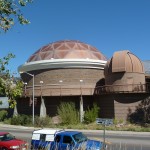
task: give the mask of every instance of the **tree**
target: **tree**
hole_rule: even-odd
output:
[[[24,7],[28,4],[26,3],[30,3],[33,1],[31,0],[0,0],[0,31],[5,31],[5,32],[11,28],[17,20],[18,20],[20,24],[26,24],[30,23],[28,19],[27,21],[26,17],[25,19],[21,11],[21,7]]]
[[[33,1],[31,0],[0,0],[0,32],[4,31],[5,32],[11,28],[15,23],[17,21],[21,24],[26,24],[30,23],[23,15],[21,11],[21,7],[23,7],[27,5],[27,3],[31,3]],[[7,57],[0,58],[0,95],[3,95],[8,97],[9,99],[10,108],[16,108],[16,98],[17,98],[22,95],[22,85],[23,87],[22,81],[18,80],[12,80],[14,79],[12,75],[10,73],[8,69],[6,69],[6,65],[8,65],[10,59],[16,57],[11,53],[6,56]],[[0,103],[1,104],[2,104],[1,100]]]
[[[13,76],[9,71],[6,66],[9,64],[10,59],[14,58],[15,57],[12,53],[8,54],[5,58],[4,56],[1,60],[0,58],[0,95],[2,95],[7,96],[9,100],[9,104],[10,108],[15,108],[16,104],[16,99],[22,95],[22,88],[23,84],[21,80],[15,80]]]

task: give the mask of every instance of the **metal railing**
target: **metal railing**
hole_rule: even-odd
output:
[[[116,85],[109,85],[99,86],[95,87],[95,94],[99,95],[100,94],[118,93],[149,93],[150,91],[150,83],[145,83],[147,84],[124,84],[120,85],[122,84]]]
[[[43,84],[41,89],[41,85],[35,85],[34,90],[35,88],[35,94],[38,96],[45,93],[50,96],[55,95],[80,95],[82,91],[83,96],[84,95],[98,95],[114,93],[150,93],[150,83],[145,83],[147,84],[130,84],[114,85],[110,85],[98,86],[94,87],[94,85],[84,85],[81,89],[80,85],[63,85],[59,86],[58,84],[54,85],[56,84],[49,85],[51,84],[44,85]],[[24,88],[24,92],[23,95],[32,95],[32,86],[27,86]]]

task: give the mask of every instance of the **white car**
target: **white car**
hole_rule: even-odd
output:
[[[48,147],[48,144],[49,146],[51,142],[54,141],[54,140],[56,133],[64,131],[65,130],[59,129],[39,129],[41,130],[37,130],[33,131],[32,136],[31,145],[31,149],[41,149],[41,148],[43,149],[47,147]]]

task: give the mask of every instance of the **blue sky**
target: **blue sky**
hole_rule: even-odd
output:
[[[12,72],[16,72],[19,65],[24,64],[29,57],[37,50],[46,44],[61,40],[78,40],[89,44],[95,47],[99,50],[106,56],[110,59],[115,51],[124,50],[129,50],[137,56],[142,60],[150,60],[150,51],[149,53],[150,45],[150,0],[34,0],[34,2],[23,9],[22,11],[25,17],[31,21],[31,24],[23,26],[16,23],[14,27],[6,33],[0,33],[0,58],[4,57],[10,52],[16,55],[16,58],[10,61],[10,63],[8,67]]]

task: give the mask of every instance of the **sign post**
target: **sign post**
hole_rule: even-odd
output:
[[[113,123],[113,119],[103,118],[96,118],[96,123],[104,126],[103,140],[104,141],[103,144],[103,149],[105,150],[105,134],[106,126],[112,125]]]

